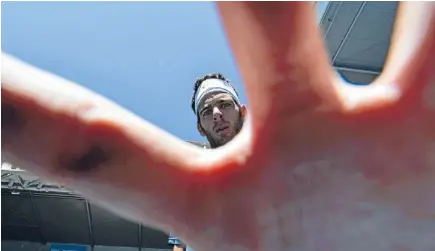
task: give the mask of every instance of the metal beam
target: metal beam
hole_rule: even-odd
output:
[[[318,23],[319,26],[323,24],[324,21],[327,16],[329,10],[330,10],[332,5],[329,1],[323,10],[322,15],[321,13],[321,17]],[[318,1],[316,1],[313,8],[318,9]]]
[[[139,246],[138,250],[141,251],[142,249],[143,244],[142,235],[142,224],[139,224],[138,235],[138,246]]]
[[[382,72],[378,71],[367,70],[352,68],[347,67],[343,67],[337,66],[339,67],[333,67],[337,70],[345,71],[350,72],[359,73],[375,75],[378,75]]]
[[[83,196],[76,194],[59,193],[41,192],[29,190],[18,190],[19,193],[13,194],[13,192],[17,192],[17,190],[15,189],[8,188],[2,187],[1,190],[1,194],[8,195],[21,196],[26,197],[31,191],[34,197],[52,198],[59,199],[71,199],[81,201],[85,201],[85,199]]]
[[[29,194],[31,202],[32,209],[34,213],[36,221],[36,223],[39,229],[39,233],[41,241],[44,245],[47,242],[43,234],[42,228],[41,225],[41,220],[40,213],[34,201],[34,197],[32,192],[30,191],[29,190]]]
[[[338,15],[340,9],[342,6],[343,2],[342,0],[337,8],[337,9],[334,14],[332,19],[329,23],[328,27],[324,34],[324,38],[326,38],[335,20],[337,15]],[[335,2],[330,2],[329,1],[328,6],[333,4]],[[326,17],[326,13],[327,15],[326,11],[324,17],[322,17],[322,18]],[[328,7],[327,11],[330,9]],[[324,22],[323,18],[322,21],[323,22]]]
[[[88,200],[85,200],[86,211],[87,213],[87,217],[89,232],[89,238],[90,242],[91,250],[92,251],[94,250],[95,240],[93,232],[92,217],[91,212],[90,205]]]
[[[322,25],[326,17],[328,12],[332,5],[332,4],[333,3],[329,2],[328,3],[325,10],[322,14],[322,16],[320,20],[319,25]],[[317,0],[316,3],[315,5],[317,5]]]
[[[39,226],[35,225],[16,225],[6,224],[2,224],[2,227],[12,227],[27,228],[40,228]]]
[[[340,44],[332,59],[332,64],[334,65],[335,62],[344,45],[350,34],[353,29],[354,26],[359,17],[363,10],[366,4],[366,1],[364,1],[359,8],[356,15],[355,16],[347,31],[346,32],[344,37],[340,43]]]

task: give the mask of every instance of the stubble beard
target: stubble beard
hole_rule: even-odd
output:
[[[222,138],[219,140],[214,139],[209,133],[205,133],[207,139],[212,149],[213,148],[217,148],[222,146],[231,141],[241,130],[243,126],[243,119],[240,117],[236,127],[235,130],[235,132],[229,137]]]

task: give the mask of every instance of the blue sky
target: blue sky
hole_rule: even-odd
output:
[[[194,82],[199,77],[212,72],[221,72],[232,81],[241,96],[242,102],[246,103],[246,98],[240,76],[220,22],[215,4],[210,2],[5,2],[2,5],[2,50],[32,64],[78,83],[109,98],[163,129],[185,140],[205,140],[196,131],[196,119],[190,108],[190,99]],[[327,2],[318,3],[319,16],[326,6]]]

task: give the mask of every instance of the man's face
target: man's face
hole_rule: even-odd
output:
[[[234,101],[231,95],[227,93],[211,93],[204,97],[204,98],[199,105],[200,132],[204,136],[206,136],[211,145],[215,147],[222,146],[234,138],[241,129],[243,124],[243,118],[241,108]],[[246,109],[243,106],[242,109]]]

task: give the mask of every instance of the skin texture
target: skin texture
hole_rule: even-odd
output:
[[[220,2],[218,5],[227,34],[245,83],[250,109],[243,129],[231,142],[215,150],[204,151],[181,141],[100,96],[72,83],[18,62],[6,55],[2,55],[2,157],[32,172],[75,189],[117,214],[178,235],[196,250],[223,250],[227,251],[266,250],[364,251],[369,250],[435,250],[435,214],[435,83],[433,74],[435,67],[435,5],[431,2],[401,2],[388,60],[380,77],[368,87],[353,87],[344,85],[331,68],[316,21],[312,4],[304,2]]]
[[[201,108],[199,114],[199,119],[198,130],[202,136],[205,136],[213,148],[219,147],[229,142],[239,133],[242,128],[246,112],[246,107],[243,105],[240,106],[236,104],[230,94],[224,93],[211,93],[206,95],[199,105]],[[225,130],[217,131],[225,127]]]

